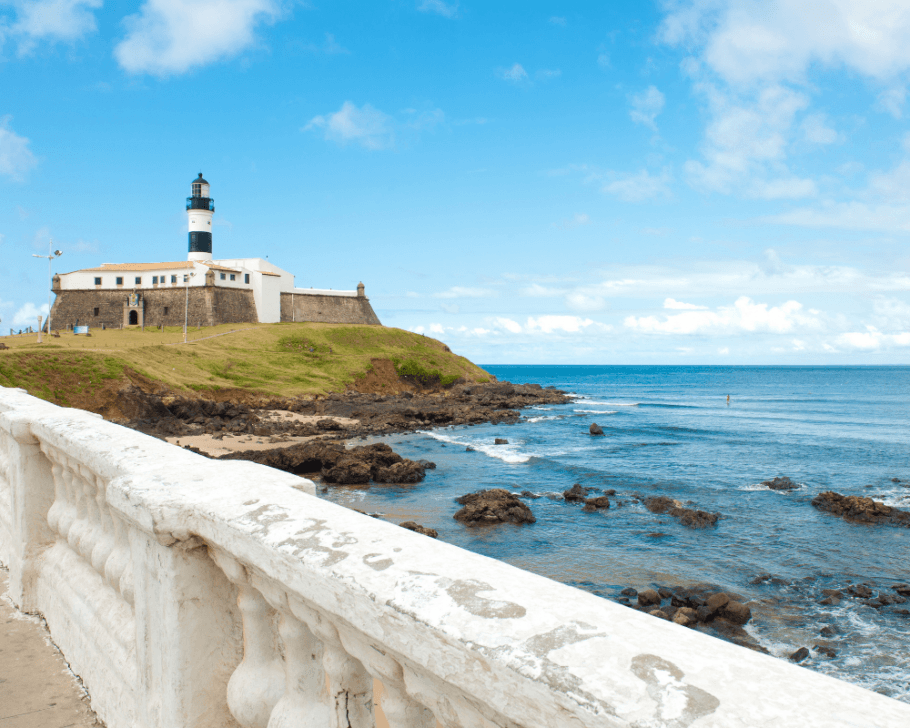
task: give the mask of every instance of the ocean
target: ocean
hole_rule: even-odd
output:
[[[518,424],[466,426],[381,438],[404,457],[436,461],[424,482],[410,486],[331,487],[320,496],[397,522],[412,520],[438,530],[440,539],[607,598],[618,599],[620,589],[711,584],[753,600],[753,618],[745,629],[771,653],[784,659],[798,648],[824,644],[838,651],[833,659],[813,653],[802,665],[910,703],[910,617],[896,612],[903,605],[874,609],[849,596],[836,606],[819,605],[823,590],[864,583],[891,593],[891,584],[910,582],[910,529],[850,523],[811,507],[812,496],[827,490],[870,497],[910,511],[910,367],[484,366],[500,380],[553,386],[576,394],[571,404],[529,408]],[[545,497],[526,501],[537,519],[534,525],[469,528],[453,520],[459,495],[490,487],[532,492]],[[633,494],[668,496],[723,516],[713,528],[690,530],[669,517],[653,514],[629,497]],[[589,513],[554,496],[576,484],[615,492],[609,511]],[[759,482],[782,474],[801,484],[796,492],[771,491]],[[604,428],[604,438],[587,434],[592,421]],[[821,627],[832,626],[837,634],[829,639],[818,636]],[[757,577],[769,574],[775,579],[753,584]],[[493,445],[495,437],[507,438],[509,445]]]

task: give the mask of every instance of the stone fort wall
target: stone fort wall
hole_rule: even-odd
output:
[[[108,328],[118,328],[124,323],[124,307],[131,290],[58,290],[51,312],[51,323],[54,329],[64,329],[77,324],[99,329],[102,325]],[[188,320],[189,326],[210,326],[226,323],[257,323],[258,317],[252,291],[209,286],[189,288]],[[183,326],[186,292],[183,288],[141,289],[145,326]]]
[[[353,324],[382,325],[365,296],[339,296],[312,294],[281,293],[281,322],[315,322]]]

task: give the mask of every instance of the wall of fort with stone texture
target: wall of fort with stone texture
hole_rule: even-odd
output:
[[[382,325],[372,308],[368,298],[361,296],[338,296],[326,295],[281,293],[281,322],[315,322],[353,324]]]
[[[119,328],[124,322],[124,305],[132,290],[71,291],[65,290],[57,292],[51,314],[51,324],[55,330],[62,330],[74,325],[87,325],[93,328]],[[189,288],[188,320],[189,326],[210,326],[226,323],[256,323],[258,318],[252,291],[208,286]],[[141,289],[145,326],[180,326],[184,324],[186,292],[183,288]]]

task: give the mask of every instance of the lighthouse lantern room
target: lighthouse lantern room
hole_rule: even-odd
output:
[[[193,180],[191,185],[192,195],[186,199],[186,207],[188,218],[189,242],[188,261],[212,261],[212,221],[214,210],[214,200],[209,196],[210,190],[209,183],[205,180],[200,172],[197,178]]]

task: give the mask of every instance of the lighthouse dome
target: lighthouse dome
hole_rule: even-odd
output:
[[[202,173],[201,172],[197,175],[199,176],[193,180],[192,179],[192,184],[202,184],[209,185],[209,184],[203,177]]]

